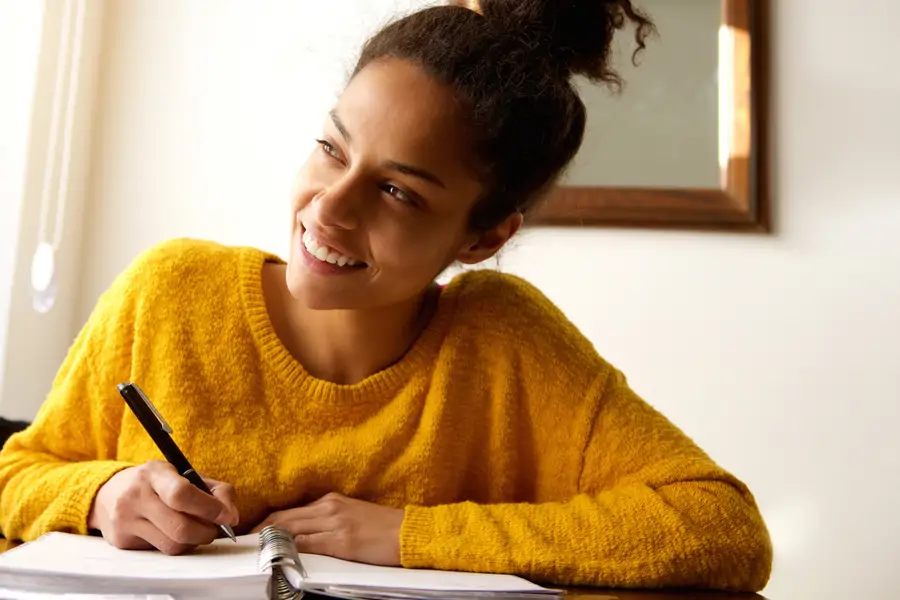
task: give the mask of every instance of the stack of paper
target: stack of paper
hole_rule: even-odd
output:
[[[259,539],[257,535],[240,536],[236,545],[229,540],[219,540],[190,554],[172,557],[153,551],[125,551],[114,548],[101,538],[51,532],[34,542],[0,554],[0,588],[37,593],[141,594],[164,594],[182,600],[208,598],[244,600],[267,599],[272,572],[259,572],[258,563]],[[376,600],[419,598],[439,598],[451,600],[470,600],[475,597],[531,600],[552,598],[560,593],[513,576],[392,568],[360,564],[317,555],[300,554],[306,577],[292,571],[284,571],[295,589],[343,598],[368,598]]]

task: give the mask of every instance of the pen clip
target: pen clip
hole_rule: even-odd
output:
[[[137,385],[133,385],[134,388],[147,407],[151,410],[154,415],[158,420],[161,426],[163,431],[169,434],[173,433],[173,431],[162,416],[161,414],[143,392]]]

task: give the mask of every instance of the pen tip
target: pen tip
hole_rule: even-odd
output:
[[[220,526],[222,530],[230,539],[236,543],[236,537],[232,528],[228,525],[222,525]]]

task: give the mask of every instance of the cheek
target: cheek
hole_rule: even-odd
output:
[[[382,235],[378,236],[377,248],[372,249],[378,251],[379,263],[383,270],[397,276],[407,275],[412,278],[430,279],[445,268],[448,262],[455,258],[459,248],[457,230],[449,223],[438,223],[411,222],[402,226],[392,224],[382,230]]]
[[[323,186],[321,176],[317,176],[316,171],[317,171],[314,159],[311,156],[301,167],[295,176],[291,186],[291,191],[292,207],[296,210],[306,205],[318,192]]]

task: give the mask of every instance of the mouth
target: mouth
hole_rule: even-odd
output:
[[[313,259],[332,266],[345,269],[358,269],[368,267],[366,263],[344,254],[327,245],[316,240],[312,234],[304,228],[302,234],[301,241],[309,256]]]

